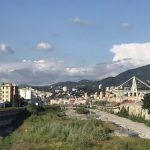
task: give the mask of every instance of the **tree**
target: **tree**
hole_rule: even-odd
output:
[[[129,116],[128,109],[127,111],[124,107],[124,105],[119,112],[116,114],[119,116],[128,118]]]
[[[146,94],[144,97],[143,101],[142,99],[143,103],[142,108],[144,109],[148,109],[150,114],[150,94]]]
[[[28,104],[27,108],[28,112],[29,112],[34,115],[37,115],[38,113],[38,107],[33,103],[29,104]]]

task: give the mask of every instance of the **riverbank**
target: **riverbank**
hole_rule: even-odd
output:
[[[71,150],[105,150],[110,149],[115,150],[117,149],[126,150],[127,148],[132,150],[133,149],[140,150],[142,149],[147,150],[150,146],[150,140],[138,138],[128,137],[111,137],[110,134],[112,131],[110,127],[106,123],[99,120],[88,117],[87,119],[78,119],[66,116],[59,106],[50,106],[45,109],[37,115],[32,115],[24,121],[22,125],[12,133],[10,135],[0,139],[0,149],[7,150],[30,150],[34,149],[41,150]]]
[[[150,139],[150,127],[147,126],[143,123],[135,122],[126,118],[123,118],[116,115],[105,112],[98,110],[93,111],[98,115],[99,115],[99,119],[103,120],[104,121],[109,121],[113,122],[118,125],[122,127],[136,132],[137,134],[138,132],[139,137],[143,138],[147,138]]]

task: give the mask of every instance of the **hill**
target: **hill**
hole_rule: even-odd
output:
[[[139,67],[134,69],[128,70],[116,76],[116,78],[117,78],[122,81],[126,81],[127,80],[133,76],[135,76],[146,82],[150,80],[150,65],[146,65],[146,66]]]
[[[128,70],[122,73],[121,73],[115,77],[110,77],[103,79],[99,81],[83,80],[77,82],[69,81],[63,82],[59,82],[55,84],[48,86],[33,87],[35,88],[39,88],[37,89],[42,90],[49,91],[51,89],[59,89],[63,87],[63,86],[67,86],[69,88],[76,88],[80,89],[84,88],[89,89],[98,89],[99,85],[102,84],[102,88],[105,88],[107,86],[117,86],[124,82],[130,78],[134,76],[135,76],[148,83],[150,80],[150,65],[146,65],[138,68]]]

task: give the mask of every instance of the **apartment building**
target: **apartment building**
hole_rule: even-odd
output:
[[[0,94],[1,92],[0,96],[0,100],[4,102],[10,102],[13,106],[16,105],[17,105],[18,97],[19,93],[18,95],[18,86],[17,86],[14,84],[6,83],[2,83],[0,86],[0,92],[1,90]]]
[[[23,89],[19,89],[19,93],[21,98],[24,98],[26,100],[31,100],[32,94],[32,93],[30,88],[21,88]]]

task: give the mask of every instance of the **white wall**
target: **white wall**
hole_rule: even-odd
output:
[[[31,90],[29,89],[19,89],[20,97],[21,97],[28,100],[31,99]]]

